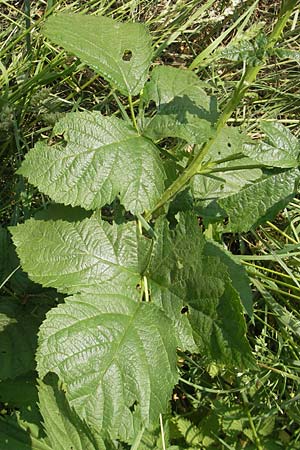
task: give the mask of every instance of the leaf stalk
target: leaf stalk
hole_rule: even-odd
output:
[[[226,105],[215,126],[215,133],[213,137],[204,144],[200,152],[194,158],[186,169],[165,191],[158,202],[153,209],[145,214],[145,219],[148,221],[167,203],[179,192],[185,187],[192,177],[198,173],[201,169],[202,162],[210,151],[224,126],[235,110],[248,90],[255,80],[259,71],[263,68],[268,50],[274,47],[282,32],[295,6],[295,2],[292,0],[282,1],[282,6],[279,15],[272,32],[270,34],[265,47],[264,57],[257,66],[248,65],[243,76],[237,86],[232,96]]]

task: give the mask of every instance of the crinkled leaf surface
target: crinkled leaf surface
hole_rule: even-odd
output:
[[[112,438],[120,438],[126,441],[132,440],[137,426],[157,426],[159,414],[166,411],[173,387],[177,380],[176,355],[176,340],[172,324],[163,312],[153,304],[133,301],[131,297],[125,294],[117,294],[113,292],[92,295],[84,294],[67,298],[66,303],[51,310],[40,330],[40,343],[37,357],[39,374],[42,376],[49,371],[57,373],[67,386],[68,398],[79,414],[99,429],[109,433]]]
[[[149,269],[149,275],[152,300],[162,308],[172,320],[179,339],[181,348],[193,351],[199,350],[210,359],[230,365],[245,366],[251,364],[252,359],[249,346],[245,336],[246,329],[239,297],[232,285],[226,267],[215,254],[211,257],[205,254],[206,241],[200,231],[196,219],[188,215],[182,215],[175,230],[170,230],[167,223],[162,223],[157,231],[158,238],[154,246],[154,251]]]
[[[23,305],[18,301],[10,297],[2,297],[0,303],[0,352],[1,356],[0,373],[0,381],[8,378],[12,379],[35,368],[34,356],[37,344],[37,334],[39,326],[47,309],[47,305],[39,305],[28,303]]]
[[[226,267],[231,280],[232,285],[239,294],[241,300],[245,311],[251,318],[253,311],[252,292],[250,286],[250,280],[244,268],[235,257],[232,253],[226,250],[220,245],[215,242],[211,241],[207,241],[204,248],[204,255],[217,257]]]
[[[144,134],[152,139],[157,140],[167,137],[177,137],[185,140],[192,144],[195,143],[202,143],[208,140],[214,133],[212,125],[217,119],[216,103],[214,98],[208,96],[203,89],[203,85],[195,74],[190,71],[171,67],[158,66],[152,70],[150,83],[146,84],[143,96],[146,103],[154,101],[158,108],[158,112],[150,121],[144,130]]]
[[[117,88],[123,95],[137,95],[141,90],[146,80],[152,56],[151,39],[145,26],[138,23],[120,23],[110,18],[98,16],[67,14],[60,14],[49,17],[43,33],[53,41],[78,57]]]
[[[243,153],[253,159],[266,165],[283,168],[289,168],[296,167],[300,164],[298,160],[300,151],[300,144],[298,139],[290,132],[288,128],[277,122],[261,122],[261,128],[265,135],[265,141],[263,141],[258,144],[245,144],[243,148]]]
[[[295,184],[299,177],[299,170],[293,169],[270,176],[250,186],[245,187],[244,189],[237,193],[222,199],[218,201],[219,205],[226,211],[229,221],[226,231],[236,232],[239,231],[247,231],[252,227],[257,226],[265,221],[273,218],[292,198],[295,194]]]
[[[42,142],[37,143],[35,147],[28,153],[19,171],[23,175],[27,177],[30,183],[36,186],[55,201],[74,206],[81,206],[87,209],[96,209],[112,202],[118,195],[126,209],[136,213],[140,213],[154,206],[164,189],[164,183],[165,173],[160,158],[158,149],[148,140],[138,135],[132,127],[122,120],[112,117],[105,117],[97,112],[81,112],[69,114],[56,124],[54,131],[57,135],[63,134],[67,145],[57,144],[52,146]]]
[[[136,224],[132,222],[122,225],[112,225],[99,219],[96,214],[80,222],[69,222],[60,220],[54,221],[38,221],[31,219],[20,225],[11,229],[14,241],[24,269],[28,272],[31,278],[45,286],[54,287],[62,292],[70,294],[81,292],[98,292],[104,289],[104,285],[112,284],[116,287],[135,286],[139,283],[143,264],[139,259],[139,240],[136,233]]]
[[[110,450],[104,444],[100,436],[96,435],[69,405],[61,383],[55,374],[52,373],[47,375],[43,381],[39,383],[39,403],[40,411],[44,419],[44,426],[47,436],[47,440],[53,450],[65,450],[69,449],[84,450]]]
[[[206,200],[209,201],[227,196],[240,191],[243,186],[251,184],[255,180],[262,176],[262,171],[257,168],[246,168],[256,162],[241,155],[242,148],[245,140],[237,128],[225,126],[221,131],[217,138],[215,139],[214,144],[209,154],[209,161],[207,157],[205,162],[212,161],[221,161],[226,158],[237,158],[224,162],[220,162],[213,167],[220,170],[210,175],[195,175],[192,180],[192,191],[196,199]],[[233,169],[229,171],[222,171],[223,167]],[[240,167],[243,166],[243,169],[236,170],[235,167]]]

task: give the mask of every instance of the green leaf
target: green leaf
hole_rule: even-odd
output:
[[[91,430],[87,425],[76,413],[70,406],[68,402],[62,385],[58,380],[57,376],[52,373],[47,375],[43,382],[39,382],[39,404],[41,413],[44,419],[44,427],[47,434],[47,441],[49,441],[52,449],[57,450],[75,449],[78,450],[108,450],[100,436]]]
[[[54,221],[38,221],[31,219],[16,227],[11,228],[13,239],[22,262],[22,266],[29,274],[31,278],[45,286],[54,287],[62,292],[71,294],[81,292],[100,292],[105,284],[110,284],[126,286],[130,285],[135,287],[139,282],[143,263],[139,261],[139,241],[136,234],[136,223],[132,222],[122,225],[111,225],[94,215],[80,222],[68,222],[60,220]],[[33,253],[36,258],[31,258]]]
[[[35,285],[28,277],[20,268],[20,262],[16,254],[14,246],[12,244],[8,231],[0,226],[0,285],[9,286],[13,292],[22,295],[29,293],[37,293],[41,290],[39,286]]]
[[[252,292],[250,286],[250,280],[245,269],[234,256],[233,254],[226,250],[220,245],[217,243],[212,241],[208,241],[204,248],[204,255],[218,257],[220,260],[226,267],[231,280],[232,285],[239,294],[241,300],[245,311],[252,318],[253,311]]]
[[[39,436],[41,431],[41,421],[42,419],[37,404],[38,398],[38,394],[36,386],[36,372],[33,371],[21,376],[16,377],[12,380],[10,379],[0,382],[0,403],[7,405],[9,409],[11,408],[16,409],[19,413],[19,417],[22,421],[30,425],[31,430],[35,427],[36,435]]]
[[[67,386],[67,397],[79,415],[92,425],[110,434],[111,437],[129,441],[135,436],[137,427],[153,427],[158,425],[158,415],[166,411],[173,387],[177,380],[176,357],[176,340],[172,324],[162,311],[151,303],[135,302],[125,294],[116,294],[113,289],[110,293],[91,295],[85,294],[67,298],[65,303],[50,311],[40,330],[40,343],[37,355],[38,369],[41,376],[50,371],[57,373]]]
[[[152,57],[151,38],[145,26],[137,23],[120,23],[110,18],[98,16],[89,16],[80,14],[60,14],[49,17],[43,33],[53,41],[78,57],[85,63],[106,79],[124,95],[137,95],[142,89],[147,78],[148,72]]]
[[[300,144],[297,138],[290,132],[288,128],[279,123],[265,122],[261,122],[261,128],[265,135],[265,142],[261,142],[258,144],[253,143],[251,144],[245,144],[242,152],[251,158],[264,164],[270,166],[284,168],[291,168],[296,167],[300,164],[298,160],[300,151]]]
[[[155,205],[164,189],[165,174],[158,150],[150,141],[138,135],[132,127],[122,120],[112,117],[104,117],[98,112],[82,112],[78,113],[70,113],[56,124],[54,132],[57,136],[63,134],[67,145],[58,144],[50,146],[40,141],[26,156],[19,173],[27,177],[30,183],[36,186],[43,192],[51,197],[57,202],[78,206],[88,209],[96,209],[112,202],[118,195],[125,208],[135,213],[139,213],[151,208]]]
[[[191,71],[169,67],[158,66],[153,69],[150,82],[146,84],[143,96],[146,103],[154,101],[158,108],[158,113],[149,121],[144,130],[144,134],[154,140],[158,140],[167,137],[177,137],[185,140],[192,144],[206,142],[214,133],[212,126],[216,121],[218,116],[217,112],[215,99],[206,95],[203,89],[203,83],[199,81],[198,77]]]
[[[37,342],[37,331],[47,309],[47,305],[39,305],[30,302],[23,305],[14,298],[1,297],[0,306],[0,352],[1,356],[0,375],[0,381],[8,378],[12,379],[35,368],[34,356]]]
[[[162,222],[157,230],[158,239],[154,245],[154,250],[149,269],[149,276],[151,291],[151,299],[163,309],[173,322],[182,350],[187,349],[192,352],[199,351],[212,361],[217,361],[228,365],[245,366],[253,364],[250,349],[245,336],[246,330],[240,299],[237,293],[231,284],[227,269],[214,252],[213,256],[206,256],[205,252],[207,244],[204,237],[201,233],[196,219],[191,215],[180,215],[179,223],[174,230],[170,230],[167,222]]]
[[[7,417],[3,418],[0,415],[0,434],[1,450],[57,450],[51,448],[45,441],[37,436],[33,433],[31,431],[30,425],[23,422],[19,419],[17,413],[11,417]]]
[[[267,220],[271,220],[279,211],[285,207],[288,202],[292,199],[295,194],[295,184],[299,176],[299,170],[288,170],[268,177],[250,186],[246,187],[238,193],[232,195],[228,197],[219,200],[218,203],[228,214],[229,222],[225,229],[226,231],[231,232],[248,231],[250,228],[255,227]]]
[[[193,176],[192,185],[192,191],[196,199],[206,200],[209,201],[228,196],[241,190],[242,187],[251,184],[254,180],[259,179],[262,175],[262,171],[258,168],[246,168],[256,162],[241,155],[242,148],[244,144],[245,138],[237,128],[225,126],[215,140],[209,155],[203,162],[221,161],[227,158],[230,160],[213,165],[213,169],[218,169],[221,171],[210,174],[201,174]],[[232,169],[229,171],[222,171],[223,168]],[[237,170],[236,167],[245,167]]]
[[[300,52],[298,51],[285,48],[274,48],[272,50],[276,56],[277,56],[281,59],[290,59],[295,61],[300,62]]]

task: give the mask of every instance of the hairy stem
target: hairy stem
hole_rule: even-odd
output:
[[[255,80],[258,73],[262,68],[266,60],[262,60],[261,63],[255,66],[248,66],[242,78],[238,84],[232,96],[226,105],[216,124],[214,136],[208,141],[204,145],[199,153],[194,158],[186,169],[165,191],[158,202],[153,209],[145,214],[145,219],[150,220],[156,212],[166,204],[179,192],[183,189],[194,175],[198,173],[204,160],[214,144],[224,126],[235,110],[251,85]],[[270,34],[266,46],[266,51],[274,47],[282,32],[295,6],[295,1],[291,0],[287,0],[282,3],[281,10],[273,30]]]

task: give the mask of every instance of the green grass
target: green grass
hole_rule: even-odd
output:
[[[104,80],[43,38],[40,31],[46,17],[54,12],[68,11],[109,15],[120,20],[144,21],[148,26],[154,38],[156,61],[181,67],[196,64],[196,70],[200,78],[205,81],[221,103],[225,103],[242,74],[243,64],[223,59],[220,48],[227,45],[237,35],[241,37],[250,26],[264,20],[269,29],[280,2],[259,1],[256,7],[254,1],[241,2],[230,15],[223,14],[231,2],[190,0],[178,1],[144,1],[140,0],[122,1],[91,0],[87,1],[38,0],[34,2],[11,2],[0,0],[0,208],[1,226],[13,225],[29,217],[46,204],[47,200],[15,173],[28,149],[41,137],[50,136],[54,121],[65,112],[88,109],[98,110],[106,114],[118,111],[118,100],[129,113],[126,99],[117,99]],[[174,417],[168,422],[162,424],[162,435],[170,433],[176,445],[188,444],[191,448],[228,449],[300,449],[300,408],[299,404],[300,358],[300,245],[300,201],[296,197],[273,223],[268,223],[249,234],[226,237],[225,245],[238,254],[251,277],[255,302],[254,317],[248,324],[248,335],[257,363],[257,369],[243,373],[229,372],[222,367],[209,366],[198,356],[182,354],[181,381],[174,395],[173,404]],[[280,120],[299,136],[300,90],[299,64],[300,58],[300,26],[296,11],[285,30],[281,46],[298,52],[298,59],[280,59],[275,55],[271,57],[229,123],[243,127],[253,136],[259,135],[259,123],[263,120]],[[6,277],[0,277],[0,284],[4,295],[19,296],[21,292],[15,292]]]

